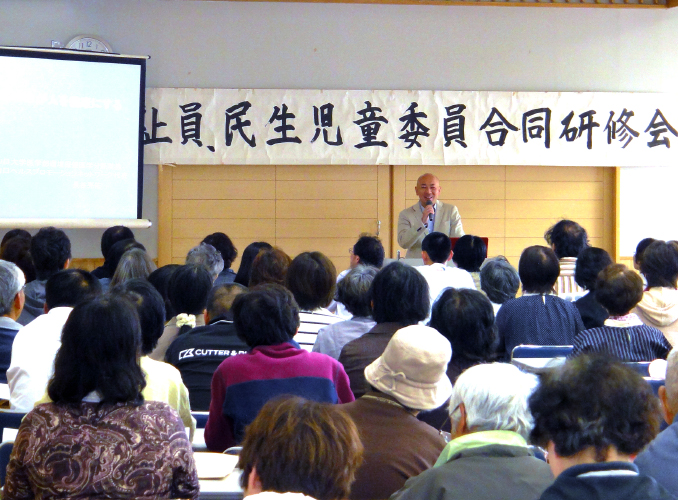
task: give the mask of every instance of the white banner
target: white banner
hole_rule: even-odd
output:
[[[397,91],[184,89],[158,88],[147,90],[145,121],[145,163],[204,164],[366,164],[630,166],[675,166],[678,162],[678,94]]]

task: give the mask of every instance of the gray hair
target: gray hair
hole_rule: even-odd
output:
[[[534,423],[528,405],[528,399],[538,382],[535,376],[522,372],[515,366],[505,363],[492,363],[473,366],[462,373],[454,385],[449,405],[450,419],[453,429],[458,425],[460,417],[459,406],[463,402],[466,411],[467,427],[473,431],[507,430],[516,432],[527,439]]]
[[[201,243],[201,244],[191,249],[188,253],[186,259],[186,265],[201,265],[206,268],[214,280],[224,269],[224,261],[220,252],[216,250],[216,248],[209,244],[205,243]]]
[[[508,300],[515,297],[518,291],[520,284],[520,280],[518,272],[502,255],[491,259],[487,259],[481,269],[480,274],[481,288],[492,302],[496,304],[503,304]]]
[[[370,296],[370,287],[378,271],[377,267],[369,266],[359,265],[354,268],[338,283],[337,287],[336,300],[344,304],[348,312],[357,317],[371,317]]]
[[[5,260],[0,260],[0,317],[8,314],[11,310],[15,296],[21,291],[25,284],[25,277],[23,271],[13,263]]]

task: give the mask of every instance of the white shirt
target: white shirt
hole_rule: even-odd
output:
[[[434,303],[445,289],[450,288],[458,288],[476,289],[472,275],[468,272],[462,269],[454,267],[449,267],[441,263],[435,263],[431,265],[417,266],[414,268],[423,275],[429,285],[430,305],[429,316]]]
[[[14,339],[10,366],[7,372],[7,376],[10,389],[10,401],[11,409],[15,411],[27,412],[33,409],[34,404],[44,396],[48,382],[53,373],[54,360],[57,352],[61,345],[61,335],[62,329],[72,309],[71,307],[57,307],[52,309],[46,314],[40,315],[19,331]]]

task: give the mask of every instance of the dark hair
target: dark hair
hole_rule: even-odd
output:
[[[246,247],[242,255],[240,265],[237,273],[234,282],[248,287],[250,276],[251,266],[253,261],[261,249],[269,249],[274,248],[268,242],[254,242]]]
[[[673,245],[661,240],[656,240],[647,247],[644,251],[640,266],[640,270],[646,279],[648,288],[659,287],[676,288],[676,282],[678,278],[678,249]]]
[[[523,287],[523,292],[546,294],[551,292],[560,274],[560,267],[558,259],[554,251],[547,247],[535,245],[526,248],[522,253],[519,262],[519,274]]]
[[[642,261],[644,252],[650,244],[656,241],[658,241],[653,238],[643,238],[638,244],[633,258],[634,262],[639,266]]]
[[[544,237],[548,244],[554,246],[554,250],[556,255],[559,259],[567,257],[577,257],[582,250],[588,246],[588,236],[586,230],[576,222],[569,220],[561,220],[546,231]]]
[[[31,240],[22,236],[16,236],[6,241],[2,246],[0,252],[0,259],[14,263],[22,270],[26,279],[26,283],[33,281],[37,277],[34,264],[30,252],[30,248]]]
[[[396,322],[405,326],[417,324],[428,316],[430,307],[429,288],[424,276],[413,268],[398,262],[393,262],[379,271],[373,281],[370,291],[370,298],[372,305],[373,318],[377,323]]]
[[[62,230],[51,227],[46,227],[40,229],[36,235],[31,239],[30,253],[32,257],[38,280],[45,280],[57,272],[63,269],[66,263],[71,257],[71,244],[69,238]]]
[[[370,317],[372,314],[370,292],[371,286],[378,271],[376,267],[359,264],[346,275],[337,285],[336,301],[342,303],[350,314],[357,317]]]
[[[168,297],[176,314],[183,313],[197,315],[202,314],[205,308],[209,294],[213,284],[209,271],[203,265],[185,265],[177,268],[172,274],[169,280],[168,287]]]
[[[435,329],[450,341],[452,348],[453,358],[464,358],[475,361],[489,361],[494,359],[499,339],[495,321],[494,311],[489,299],[479,291],[468,289],[459,289],[449,288],[442,293],[433,306],[429,326]]]
[[[295,257],[292,261],[288,269],[285,281],[286,286],[292,293],[297,303],[302,310],[312,311],[318,308],[328,306],[334,298],[336,287],[336,269],[330,259],[320,252],[304,252]]]
[[[212,288],[208,297],[206,308],[209,315],[210,323],[217,319],[223,319],[232,320],[233,316],[232,311],[232,306],[235,299],[238,295],[247,291],[247,287],[234,283],[226,283]]]
[[[152,352],[157,345],[159,338],[163,335],[165,320],[165,313],[164,302],[159,292],[146,279],[131,279],[123,283],[112,289],[111,294],[117,296],[124,298],[130,302],[135,308],[140,322],[141,334],[141,354],[146,355]]]
[[[124,253],[120,260],[111,280],[109,286],[113,287],[128,280],[140,278],[145,279],[157,268],[155,264],[145,251],[137,248],[133,248]]]
[[[360,260],[360,264],[372,266],[377,268],[381,268],[383,264],[385,253],[382,243],[378,237],[364,235],[360,237],[353,247],[353,252]]]
[[[215,232],[205,237],[202,242],[213,246],[221,255],[224,262],[224,269],[229,269],[233,262],[237,258],[238,252],[231,240],[225,233],[219,232]]]
[[[157,269],[150,274],[147,279],[156,289],[162,297],[165,305],[165,314],[166,318],[171,318],[177,315],[176,314],[168,298],[168,286],[171,276],[175,270],[181,266],[178,264],[168,264]]]
[[[29,243],[32,237],[30,233],[26,230],[16,228],[18,229],[12,229],[7,232],[3,237],[0,243],[0,248],[4,247],[5,244],[10,240],[17,237],[29,240]]]
[[[594,290],[597,277],[599,273],[613,262],[608,252],[600,248],[592,247],[586,247],[578,256],[575,268],[575,281],[578,285],[587,290]]]
[[[285,288],[276,284],[269,283],[255,286],[247,292],[237,296],[233,302],[232,310],[234,325],[238,336],[251,348],[261,345],[274,345],[289,341],[295,335],[300,323],[299,318],[299,308],[292,294]]]
[[[276,247],[271,249],[262,249],[257,255],[251,265],[250,278],[248,286],[252,287],[262,283],[275,283],[284,285],[287,272],[292,260],[282,249]]]
[[[539,385],[528,401],[534,422],[530,441],[545,447],[549,441],[554,443],[556,453],[563,457],[570,457],[590,447],[595,449],[597,462],[603,461],[610,446],[614,446],[620,453],[629,455],[638,453],[654,438],[659,429],[659,403],[650,386],[639,373],[608,356],[581,355],[568,361],[560,367],[544,372]]]
[[[127,239],[125,240],[118,241],[109,248],[103,266],[105,270],[112,278],[123,255],[128,251],[135,248],[146,251],[145,246],[133,239]]]
[[[125,226],[120,225],[116,225],[105,230],[101,238],[101,252],[104,259],[107,259],[107,255],[111,247],[118,242],[124,240],[134,239],[134,235],[132,231]]]
[[[86,395],[95,390],[99,392],[102,404],[130,403],[138,405],[143,403],[142,390],[146,384],[144,376],[137,359],[140,343],[140,327],[136,311],[130,303],[122,298],[110,296],[103,296],[89,299],[76,306],[70,314],[62,330],[61,346],[56,355],[54,366],[54,374],[48,385],[48,395],[54,403],[78,405]]]
[[[487,247],[481,237],[470,235],[464,235],[457,240],[453,252],[452,260],[458,267],[469,272],[479,272],[480,268],[487,256]]]
[[[363,447],[356,427],[350,416],[338,406],[310,401],[297,397],[284,396],[272,400],[264,405],[255,419],[247,428],[237,466],[241,470],[240,485],[246,489],[250,473],[255,469],[263,491],[302,493],[318,500],[338,500],[348,498],[356,472],[362,461]]]
[[[487,260],[481,269],[480,274],[481,289],[485,292],[490,301],[496,304],[502,304],[510,299],[515,298],[520,286],[520,279],[517,271],[502,255],[488,260]]]
[[[48,279],[45,286],[45,302],[49,310],[58,307],[74,307],[85,300],[89,300],[101,294],[102,288],[98,280],[88,272],[80,269],[68,269],[57,272]]]
[[[620,316],[628,314],[641,300],[643,296],[643,282],[641,277],[635,272],[628,269],[624,264],[611,264],[599,272],[595,286],[595,298],[601,305],[607,309],[610,315],[615,316]]]
[[[424,237],[421,247],[423,251],[427,253],[430,260],[436,263],[445,263],[449,260],[451,249],[451,242],[449,236],[440,232],[432,232]]]

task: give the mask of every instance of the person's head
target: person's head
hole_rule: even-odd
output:
[[[487,247],[481,237],[470,235],[464,235],[458,239],[454,247],[452,259],[455,264],[460,268],[470,272],[479,272],[482,265],[487,256]]]
[[[337,285],[336,301],[345,305],[347,311],[355,317],[370,317],[372,313],[370,302],[370,288],[378,270],[372,266],[359,265],[349,271],[349,272]]]
[[[106,260],[110,248],[116,243],[123,240],[134,240],[134,233],[128,228],[121,225],[116,225],[105,230],[101,238],[101,251],[102,255]]]
[[[243,471],[239,482],[246,496],[265,491],[302,493],[317,500],[341,500],[349,497],[350,487],[354,480],[356,472],[362,461],[363,448],[356,426],[348,414],[338,405],[319,403],[292,396],[285,396],[271,400],[264,405],[255,419],[246,429],[237,467]]]
[[[197,246],[192,248],[188,253],[186,259],[186,265],[201,265],[205,267],[214,281],[223,270],[224,268],[224,262],[220,253],[211,245],[206,243],[202,243]]]
[[[60,271],[50,277],[47,281],[45,287],[45,307],[47,311],[57,307],[74,307],[84,301],[88,300],[101,294],[102,288],[98,280],[88,272],[80,269],[70,269]]]
[[[648,288],[659,287],[676,288],[676,282],[678,278],[678,249],[673,245],[660,239],[651,243],[645,250],[642,256],[640,267],[640,271],[646,278]]]
[[[554,251],[547,247],[534,245],[526,248],[522,253],[519,262],[519,274],[523,287],[523,291],[529,293],[534,293],[547,294],[551,292],[560,274],[560,267],[558,259]]]
[[[635,370],[608,356],[582,355],[569,360],[563,365],[542,374],[540,384],[530,398],[529,405],[535,423],[530,440],[548,450],[551,469],[557,477],[566,467],[567,459],[579,459],[586,463],[608,461],[618,455],[623,459],[640,452],[657,434],[659,427],[659,405],[651,387]]]
[[[510,299],[515,298],[520,286],[520,278],[516,269],[502,255],[485,261],[480,272],[480,276],[481,288],[485,293],[491,302],[497,304],[502,304]]]
[[[253,261],[261,249],[272,249],[274,247],[266,242],[254,242],[247,246],[243,252],[239,268],[234,281],[235,282],[244,286],[248,286],[250,277],[251,267]]]
[[[203,313],[213,282],[212,277],[206,268],[201,265],[185,265],[179,267],[171,274],[168,285],[168,297],[176,315],[183,313],[196,316]]]
[[[224,269],[229,269],[236,258],[237,258],[238,252],[231,240],[227,235],[221,232],[217,232],[209,235],[203,239],[202,243],[208,244],[214,247],[221,255],[224,265]]]
[[[141,331],[141,347],[140,351],[142,355],[146,355],[152,352],[157,345],[159,338],[163,335],[165,320],[165,313],[164,302],[158,291],[146,279],[130,279],[112,289],[111,294],[128,300],[135,308],[139,319]]]
[[[670,425],[678,414],[678,348],[674,348],[669,354],[667,358],[667,365],[665,382],[665,386],[660,386],[658,392],[665,421]]]
[[[148,254],[144,251],[138,248],[134,248],[124,253],[120,260],[115,272],[111,280],[110,285],[112,287],[131,279],[135,279],[140,278],[145,279],[158,268]]]
[[[68,267],[71,257],[71,244],[69,238],[62,230],[51,227],[44,227],[39,230],[31,240],[30,252],[32,257],[38,280],[45,280],[57,272]]]
[[[588,246],[588,236],[586,230],[576,222],[569,220],[561,220],[546,231],[544,237],[547,242],[555,252],[558,259],[569,257],[577,257],[582,250]]]
[[[14,263],[21,269],[25,276],[27,283],[33,281],[37,277],[30,251],[31,239],[20,236],[7,240],[2,246],[0,252],[0,259]]]
[[[359,264],[381,268],[383,264],[385,253],[382,243],[378,237],[364,235],[360,237],[353,247],[351,253],[351,266],[352,268]]]
[[[654,238],[645,238],[639,242],[637,246],[633,259],[634,267],[636,270],[640,270],[640,267],[642,260],[644,252],[650,244],[656,241]]]
[[[328,306],[334,298],[336,287],[336,270],[332,261],[320,252],[304,252],[295,257],[289,266],[285,280],[285,285],[292,293],[300,309],[309,311]]]
[[[504,363],[491,363],[472,366],[463,372],[455,382],[449,404],[449,410],[452,433],[454,437],[470,432],[475,432],[499,430],[513,431],[527,439],[532,428],[532,420],[528,405],[528,399],[537,384],[536,376],[521,372],[516,366]]]
[[[178,264],[168,264],[157,269],[149,274],[147,280],[153,285],[163,298],[164,304],[165,304],[166,318],[171,318],[177,315],[176,314],[168,298],[168,289],[169,281],[173,272],[181,266]]]
[[[229,320],[233,320],[232,307],[233,303],[236,297],[242,293],[246,292],[247,288],[235,283],[227,283],[212,288],[208,297],[205,315],[205,322],[210,323],[216,320],[224,319]]]
[[[290,291],[280,285],[268,283],[256,286],[248,291],[237,296],[233,302],[232,310],[234,325],[238,336],[251,348],[263,345],[276,345],[290,340],[296,333],[300,325],[299,314],[299,308]]]
[[[109,249],[103,266],[105,271],[109,274],[111,279],[114,274],[123,255],[128,251],[134,248],[146,251],[144,245],[132,239],[126,239],[115,242]]]
[[[449,236],[440,232],[432,232],[425,236],[422,242],[422,257],[425,263],[429,265],[435,263],[445,263],[450,259],[451,249],[451,242]]]
[[[255,258],[251,265],[250,278],[248,286],[252,287],[262,283],[275,283],[284,285],[287,272],[292,260],[282,249],[276,247],[271,249],[262,249]]]
[[[141,340],[139,320],[132,304],[120,297],[106,295],[90,298],[77,305],[70,314],[62,330],[61,345],[54,362],[54,374],[48,384],[47,392],[52,401],[58,404],[69,404],[78,405],[90,392],[97,391],[103,404],[129,403],[140,404],[144,401],[141,392],[146,384],[144,376],[138,363],[138,357]]]
[[[575,268],[575,280],[578,285],[587,290],[595,291],[595,285],[598,274],[613,262],[608,252],[600,248],[592,247],[586,247],[578,256]]]
[[[417,324],[428,316],[430,308],[429,287],[423,275],[415,269],[398,262],[393,262],[379,271],[373,280],[370,292],[370,297],[372,308],[372,317],[377,323],[396,322],[404,326]]]
[[[25,299],[23,291],[26,281],[23,273],[18,266],[8,261],[0,260],[0,316],[8,316],[16,320],[22,311]]]
[[[0,243],[0,249],[5,246],[6,243],[10,240],[17,237],[29,240],[30,243],[31,238],[31,234],[27,231],[23,229],[12,229],[7,232],[3,237]]]
[[[494,359],[499,338],[495,324],[494,308],[488,298],[477,290],[449,288],[442,293],[433,306],[429,326],[436,329],[440,333],[451,343],[454,357],[464,358],[480,362]]]
[[[635,271],[629,270],[624,264],[611,264],[602,270],[598,275],[595,286],[595,299],[608,311],[611,316],[623,316],[627,314],[641,301],[643,294],[643,282],[641,277]]]
[[[430,201],[431,205],[436,203],[440,192],[441,191],[438,178],[432,174],[426,173],[419,177],[416,184],[415,189],[416,194],[422,206],[426,206]]]

